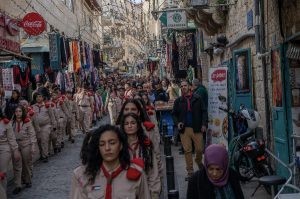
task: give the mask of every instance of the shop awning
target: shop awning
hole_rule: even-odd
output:
[[[33,37],[26,39],[21,45],[21,51],[25,53],[34,53],[49,52],[49,40],[47,38],[37,37]]]
[[[29,60],[31,60],[31,58],[25,55],[17,53],[4,49],[0,48],[0,60],[9,60],[14,58],[15,57],[22,59]]]

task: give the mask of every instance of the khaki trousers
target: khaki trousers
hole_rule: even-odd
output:
[[[10,151],[10,147],[8,146],[3,146],[3,150],[2,151],[2,146],[0,146],[0,172],[1,172],[7,175],[8,168],[9,166],[9,162],[10,162],[12,157],[12,153]],[[4,189],[5,194],[6,193],[7,183],[7,176],[4,180],[0,181],[0,186],[1,188],[0,189]]]
[[[90,107],[80,107],[81,112],[82,116],[82,122],[83,132],[86,133],[89,131],[91,125],[91,121],[92,111]]]
[[[53,133],[55,132],[51,131],[51,125],[44,125],[46,126],[41,126],[40,129],[40,133],[39,138],[40,136],[40,142],[41,154],[42,158],[44,158],[48,157],[49,149],[50,136],[51,132]],[[53,134],[52,135],[53,137]]]
[[[193,172],[193,166],[192,147],[192,142],[194,143],[195,149],[195,155],[196,153],[195,161],[199,167],[201,165],[202,161],[203,143],[203,134],[201,133],[194,133],[193,129],[188,127],[186,127],[184,133],[182,134],[180,134],[181,141],[184,151],[185,158],[186,164],[186,168],[188,175],[192,174]]]
[[[73,113],[71,117],[71,118],[68,119],[66,127],[66,132],[69,137],[70,138],[74,138],[75,136],[75,119],[76,113]]]
[[[25,184],[30,183],[31,183],[31,168],[33,163],[32,162],[32,154],[31,149],[32,149],[31,145],[28,145],[24,147],[20,147],[21,159],[18,161],[13,161],[14,171],[14,180],[16,187],[22,187],[22,180]]]
[[[58,122],[57,137],[57,143],[58,141],[57,145],[60,146],[60,144],[64,141],[64,137],[66,129],[66,119],[64,118],[59,118]]]

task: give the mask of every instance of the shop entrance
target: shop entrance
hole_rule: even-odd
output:
[[[252,87],[252,70],[250,54],[250,49],[241,49],[233,52],[233,59],[227,62],[228,70],[228,99],[229,105],[228,103],[230,109],[234,109],[235,111],[239,110],[241,104],[245,105],[245,107],[249,108],[253,108]],[[229,140],[231,140],[234,135],[233,128],[232,130],[233,122],[230,117],[229,121],[230,125],[229,134]]]
[[[241,104],[245,105],[248,108],[253,108],[252,89],[252,70],[250,54],[250,49],[240,49],[242,50],[237,50],[233,52],[233,57],[232,61],[228,66],[229,70],[228,71],[229,82],[228,83],[229,88],[228,91],[230,103],[230,108],[237,110],[239,109]]]

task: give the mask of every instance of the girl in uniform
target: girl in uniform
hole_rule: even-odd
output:
[[[126,199],[150,199],[150,195],[146,178],[144,171],[144,162],[140,159],[134,159],[130,161],[130,158],[128,150],[128,146],[125,135],[121,133],[118,128],[110,125],[105,125],[96,130],[87,137],[84,142],[85,146],[82,149],[81,157],[83,165],[75,169],[73,173],[71,196],[72,199]]]
[[[26,188],[30,188],[32,183],[31,184],[32,170],[32,165],[33,163],[32,158],[35,151],[36,141],[37,143],[36,135],[31,121],[26,112],[25,107],[21,106],[18,106],[15,111],[15,114],[11,122],[19,149],[21,153],[21,160],[15,161],[13,165],[14,167],[14,173],[16,188],[14,192],[16,194],[21,191],[22,181],[26,186]]]
[[[138,115],[139,119],[141,120],[144,131],[149,138],[151,140],[157,161],[159,169],[159,172],[162,177],[163,173],[163,165],[161,159],[159,141],[160,143],[160,136],[155,124],[151,122],[148,115],[147,114],[146,110],[142,108],[141,103],[136,99],[128,99],[123,105],[116,124],[119,125],[121,124],[121,120],[124,115],[129,113],[133,113],[137,115]]]
[[[9,164],[13,154],[14,161],[19,161],[20,159],[20,153],[18,149],[18,145],[16,141],[16,138],[9,120],[5,118],[4,118],[1,108],[0,111],[0,175],[1,173],[0,179],[1,177],[0,184],[1,190],[6,193],[7,177],[6,178],[9,167]]]
[[[158,199],[160,194],[161,189],[161,185],[157,162],[150,139],[147,137],[143,130],[141,122],[136,114],[130,113],[125,115],[122,119],[121,126],[122,131],[125,133],[129,144],[129,150],[131,158],[142,158],[145,164],[145,169],[147,176],[147,180],[150,191],[151,199]]]

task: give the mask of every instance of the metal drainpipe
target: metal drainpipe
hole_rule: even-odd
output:
[[[265,108],[266,127],[267,143],[270,149],[272,140],[271,139],[271,130],[270,132],[271,126],[271,122],[270,120],[271,116],[270,112],[271,110],[270,106],[269,89],[268,83],[267,64],[266,57],[264,56],[262,57],[263,77],[264,81],[265,99],[265,104],[264,102]],[[260,36],[261,52],[263,55],[266,51],[265,31],[264,21],[265,23],[264,8],[264,0],[257,0],[259,1],[260,15],[260,26],[261,24],[260,32]]]
[[[260,32],[261,28],[260,13],[260,9],[259,4],[260,0],[255,0],[254,4],[255,8],[254,6],[255,18],[255,39],[256,49],[256,53],[261,53],[261,37]]]

